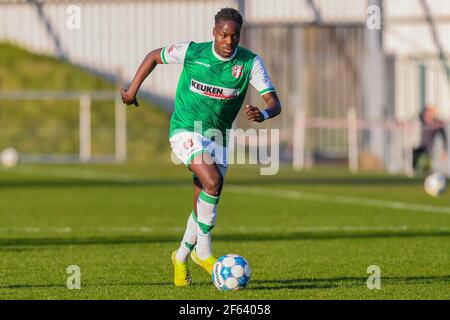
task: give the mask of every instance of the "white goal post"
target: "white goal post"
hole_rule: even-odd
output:
[[[39,101],[79,101],[79,149],[78,154],[69,154],[21,153],[19,148],[20,162],[27,163],[112,163],[125,161],[127,157],[127,138],[126,109],[118,92],[112,91],[31,91],[14,91],[0,91],[0,101],[24,101],[28,100]],[[114,125],[114,152],[111,154],[93,155],[91,148],[91,102],[97,100],[110,100],[114,105],[115,122]],[[11,145],[7,147],[15,148],[17,146]]]

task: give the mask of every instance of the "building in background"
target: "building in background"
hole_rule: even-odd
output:
[[[450,120],[450,89],[448,59],[450,44],[450,2],[445,0],[233,0],[226,1],[212,0],[148,0],[112,1],[0,0],[0,41],[11,41],[36,52],[52,54],[112,78],[120,73],[129,81],[145,55],[152,49],[185,40],[207,41],[212,39],[213,16],[223,6],[237,7],[244,15],[245,25],[241,44],[262,54],[284,106],[283,115],[264,125],[270,128],[280,128],[282,158],[300,168],[322,161],[349,163],[353,169],[363,166],[383,167],[393,172],[408,171],[412,149],[418,138],[418,127],[413,124],[425,103],[436,105],[442,119]],[[170,111],[181,66],[166,66],[156,70],[142,87],[146,94]],[[81,19],[80,29],[68,27],[68,18],[78,13]],[[248,102],[260,105],[260,98],[254,93],[249,93]],[[249,126],[242,118],[237,118],[237,125],[243,127]],[[376,27],[378,18],[380,28]]]

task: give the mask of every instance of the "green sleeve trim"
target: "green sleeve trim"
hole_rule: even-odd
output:
[[[275,92],[275,88],[272,87],[259,91],[260,96],[261,95],[263,95],[269,92]]]
[[[193,160],[193,158],[200,154],[205,153],[203,152],[207,152],[207,150],[203,149],[201,150],[200,150],[192,154],[187,161],[186,164],[188,166],[190,165],[192,160]]]
[[[161,52],[161,59],[165,65],[166,63],[167,65],[167,62],[165,58],[165,54],[166,48],[165,46]]]
[[[203,191],[201,191],[199,195],[199,199],[206,202],[210,204],[216,205],[219,201],[220,197],[214,196],[210,196],[212,195],[207,194]]]

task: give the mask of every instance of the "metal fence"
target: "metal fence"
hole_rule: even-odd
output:
[[[354,110],[357,117],[361,117],[362,95],[362,70],[361,66],[364,48],[364,27],[358,24],[334,26],[315,26],[300,24],[250,24],[244,28],[244,44],[263,57],[284,107],[282,115],[270,122],[269,127],[281,129],[282,154],[285,159],[291,161],[295,156],[293,150],[304,149],[307,163],[312,164],[314,160],[327,159],[347,159],[348,136],[346,128],[333,125],[329,126],[322,125],[320,120],[347,119],[349,110]],[[295,127],[299,126],[298,120],[306,127],[304,147],[296,139]],[[253,90],[248,97],[248,103],[258,105],[262,103],[261,99]],[[242,114],[237,123],[240,128],[248,126]],[[303,117],[307,120],[298,119]]]
[[[20,154],[20,161],[25,163],[48,162],[64,163],[85,162],[101,163],[122,162],[127,159],[127,136],[126,113],[118,92],[107,91],[78,92],[74,91],[0,91],[0,130],[1,134],[0,145],[0,151],[9,147],[19,148]],[[91,119],[98,113],[95,107],[92,111],[92,103],[100,101],[106,102],[106,106],[110,105],[114,107],[112,122],[106,125],[93,127]],[[96,144],[110,145],[100,154],[93,152],[92,147],[92,130],[96,137],[102,139]],[[30,111],[26,102],[35,102],[30,107],[34,109],[39,105],[38,112]],[[46,127],[40,126],[39,119],[46,119]],[[61,112],[60,108],[70,108],[69,112],[65,111]]]

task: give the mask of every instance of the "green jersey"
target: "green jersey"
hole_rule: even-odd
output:
[[[226,130],[230,129],[243,103],[249,84],[255,87],[261,95],[275,90],[268,75],[261,58],[247,49],[238,46],[231,58],[223,58],[214,51],[214,42],[197,43],[193,42],[183,42],[172,46],[164,47],[161,53],[161,60],[167,64],[175,63],[184,65],[178,84],[175,101],[175,107],[170,122],[170,136],[181,130],[188,131],[199,131],[197,125],[201,122],[201,134],[215,128],[221,132],[226,142]]]

